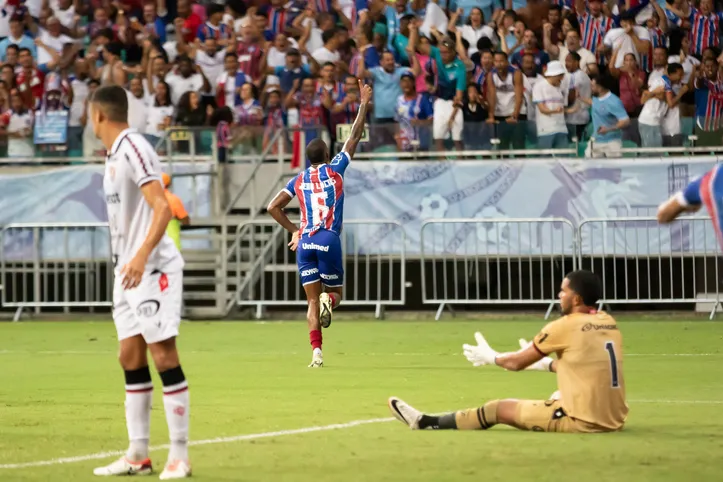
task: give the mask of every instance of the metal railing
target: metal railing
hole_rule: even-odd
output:
[[[577,268],[575,230],[571,222],[565,219],[548,218],[544,219],[431,219],[423,222],[420,230],[422,303],[439,305],[435,319],[440,318],[444,309],[456,305],[471,305],[548,304],[546,319],[557,302],[560,281],[566,273]]]
[[[83,309],[90,312],[97,307],[108,307],[112,306],[113,270],[110,254],[110,239],[107,223],[20,223],[6,225],[2,230],[2,246],[0,250],[0,276],[2,280],[2,306],[16,308],[14,320],[18,320],[24,308],[34,308],[37,314],[42,308],[53,309],[66,313],[74,309]]]
[[[341,237],[342,248],[344,252],[343,262],[345,275],[343,302],[344,306],[374,306],[376,317],[382,318],[384,306],[402,306],[405,302],[405,257],[406,235],[401,225],[395,221],[356,220],[347,222]],[[237,259],[242,260],[241,246],[246,247],[251,265],[245,270],[237,269],[237,305],[242,306],[256,307],[256,316],[260,318],[266,306],[302,306],[306,304],[306,297],[303,288],[299,282],[296,255],[286,247],[290,237],[272,220],[252,220],[238,226]],[[390,243],[397,247],[394,254],[389,254],[385,246],[364,243],[381,226],[388,226]]]
[[[599,305],[705,304],[713,317],[720,307],[720,284],[719,249],[711,221],[704,217],[685,217],[670,225],[660,226],[653,216],[582,220],[576,228],[568,219],[432,219],[424,221],[418,231],[421,260],[420,288],[423,303],[438,305],[437,320],[449,306],[518,306],[547,305],[546,318],[556,303],[559,284],[566,273],[575,269],[588,269],[600,275],[604,289]],[[0,280],[3,307],[15,308],[16,321],[25,308],[60,313],[85,312],[111,307],[113,279],[107,223],[22,223],[6,225],[1,231]],[[373,306],[379,318],[386,306],[402,306],[406,303],[407,233],[397,221],[360,220],[347,222],[341,236],[345,274],[344,306]],[[305,293],[298,278],[296,255],[287,248],[288,234],[271,219],[253,219],[236,227],[234,265],[223,261],[223,272],[235,271],[235,290],[232,305],[254,307],[259,318],[266,307],[293,307],[306,305]],[[380,242],[370,241],[381,228],[389,234]]]
[[[603,298],[598,302],[601,309],[605,304],[696,303],[711,304],[711,320],[720,306],[720,274],[718,246],[711,220],[703,217],[686,217],[669,225],[659,225],[655,217],[628,217],[611,219],[586,219],[581,222],[577,232],[580,268],[595,272],[601,277],[603,286]]]

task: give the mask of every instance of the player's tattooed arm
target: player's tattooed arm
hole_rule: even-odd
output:
[[[172,212],[160,182],[154,180],[143,184],[140,188],[142,193],[146,201],[152,209],[153,215],[151,226],[142,245],[140,247],[131,261],[122,268],[121,273],[123,280],[123,285],[125,289],[133,289],[140,283],[148,258],[153,250],[159,243],[166,231],[168,224],[172,217]]]
[[[360,104],[356,118],[351,130],[350,136],[344,144],[343,151],[347,153],[350,158],[353,157],[357,146],[363,135],[366,122],[368,108],[372,95],[372,90],[371,86],[365,84],[359,79]]]

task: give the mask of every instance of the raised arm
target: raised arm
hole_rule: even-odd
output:
[[[372,88],[368,85],[362,84],[364,83],[359,79],[360,103],[357,116],[352,126],[351,132],[343,147],[343,151],[346,152],[351,159],[364,132],[368,108],[372,95]]]

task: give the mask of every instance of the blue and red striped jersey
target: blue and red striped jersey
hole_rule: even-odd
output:
[[[602,43],[604,37],[607,32],[614,28],[614,20],[610,17],[602,15],[596,18],[587,12],[578,14],[578,21],[580,25],[580,30],[582,47],[595,54],[598,46]]]
[[[658,27],[653,28],[649,28],[648,31],[650,38],[651,45],[650,46],[647,53],[641,55],[641,66],[646,72],[650,73],[653,69],[653,50],[658,47],[666,47],[666,42],[667,44],[665,33]]]
[[[720,174],[720,165],[717,165],[705,174],[691,181],[685,189],[677,195],[678,202],[683,205],[688,206],[696,206],[705,205],[709,215],[713,223],[717,239],[723,248],[723,232],[721,228],[723,225],[723,175]]]
[[[198,28],[197,34],[197,38],[203,43],[207,38],[213,38],[217,40],[217,41],[231,38],[231,29],[225,24],[221,23],[217,26],[212,25],[208,21]]]
[[[721,119],[723,116],[723,83],[721,80],[713,81],[706,79],[696,79],[695,84],[695,110],[696,124],[702,129],[706,131],[711,131],[716,130],[721,127]]]
[[[333,158],[330,163],[310,167],[300,173],[289,181],[283,191],[293,197],[298,196],[301,214],[300,230],[302,234],[311,236],[320,229],[328,230],[340,235],[342,229],[344,196],[343,185],[343,176],[351,160],[347,152],[342,151]]]
[[[709,47],[717,47],[719,43],[720,24],[723,22],[723,12],[713,12],[705,17],[698,9],[691,7],[689,19],[691,26],[690,32],[691,52],[692,55],[701,55],[704,50]]]

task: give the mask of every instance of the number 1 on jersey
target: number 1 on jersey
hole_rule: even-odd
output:
[[[610,359],[611,371],[611,384],[613,388],[619,388],[619,383],[618,372],[617,361],[614,349],[613,341],[609,341],[605,343],[605,348],[607,351]]]

